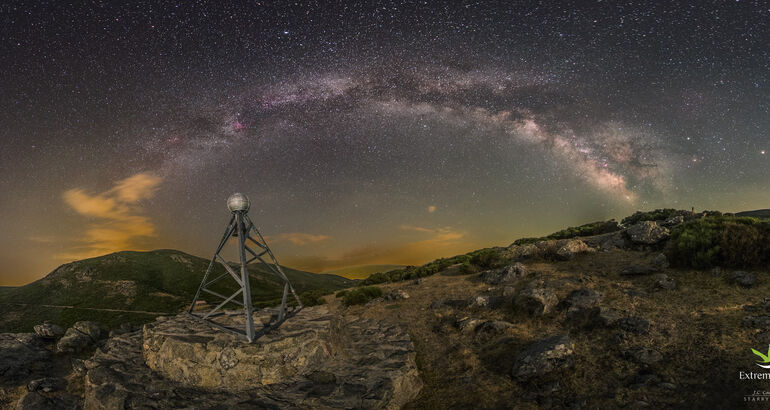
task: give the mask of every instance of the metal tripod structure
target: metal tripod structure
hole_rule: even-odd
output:
[[[190,306],[188,313],[218,328],[244,336],[250,343],[256,341],[256,335],[254,324],[250,282],[247,265],[253,261],[258,260],[267,267],[284,282],[284,286],[280,308],[277,321],[264,330],[277,326],[287,317],[287,298],[290,291],[297,303],[297,307],[292,312],[296,312],[302,308],[302,304],[290,282],[261,234],[247,214],[249,205],[248,198],[241,194],[234,194],[228,201],[228,206],[232,213],[230,221],[209,265],[193,301]],[[243,306],[245,317],[245,327],[243,331],[214,322],[212,318],[223,314],[222,308],[229,303]],[[220,253],[231,237],[237,237],[237,242],[240,266],[238,272],[229,265]],[[240,286],[238,290],[230,296],[222,295],[208,287],[228,276]],[[211,310],[194,312],[193,310],[203,292],[222,301]],[[216,261],[226,269],[224,273],[211,280],[209,278]],[[231,202],[236,195],[241,195],[245,205],[241,202],[231,207]],[[248,244],[253,244],[257,251],[250,248]],[[242,302],[236,299],[240,294],[242,298]],[[251,255],[248,260],[247,253]],[[251,235],[255,234],[256,238]]]

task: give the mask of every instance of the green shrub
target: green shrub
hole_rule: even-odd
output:
[[[471,253],[470,263],[482,269],[490,269],[498,267],[504,264],[505,260],[496,249],[487,248]]]
[[[335,294],[335,297],[338,298],[344,297],[348,292],[348,290],[346,289],[342,290],[341,290]]]
[[[469,261],[465,261],[460,267],[459,272],[462,274],[472,274],[477,273],[479,272],[479,268],[478,268],[474,265],[472,265]]]
[[[614,220],[610,220],[606,221],[599,221],[586,224],[575,227],[569,227],[563,230],[556,232],[544,237],[529,237],[516,240],[513,244],[516,245],[523,245],[530,244],[545,240],[552,240],[567,239],[584,236],[590,236],[613,232],[617,231],[621,229],[618,223]]]
[[[343,297],[342,303],[346,306],[354,305],[359,304],[364,304],[375,298],[379,297],[383,295],[382,289],[376,286],[365,286],[354,289],[349,290]]]
[[[746,217],[733,217],[712,213],[712,215],[689,221],[673,229],[671,238],[666,248],[667,255],[672,264],[676,266],[703,269],[719,266],[742,268],[762,267],[770,265],[770,222]]]
[[[325,295],[329,293],[319,290],[311,290],[301,293],[299,296],[300,300],[305,307],[314,306],[323,304],[327,303],[323,297]]]

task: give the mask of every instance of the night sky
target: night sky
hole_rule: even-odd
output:
[[[209,258],[229,218],[224,200],[237,190],[252,197],[252,215],[283,264],[318,272],[354,265],[387,263],[415,264],[599,219],[618,218],[640,209],[667,207],[737,211],[770,207],[770,5],[765,1],[535,2],[307,2],[3,1],[0,14],[0,285],[22,284],[43,276],[61,263],[122,250],[177,249]]]

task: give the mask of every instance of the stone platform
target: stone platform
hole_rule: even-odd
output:
[[[261,336],[255,343],[249,344],[241,337],[221,331],[185,314],[163,318],[144,327],[143,331],[126,334],[110,339],[86,364],[85,408],[155,408],[176,407],[182,403],[197,408],[225,407],[230,408],[399,408],[416,397],[422,386],[414,360],[414,348],[408,335],[398,327],[356,317],[339,317],[320,306],[303,309],[276,329]],[[238,321],[237,314],[219,319]]]

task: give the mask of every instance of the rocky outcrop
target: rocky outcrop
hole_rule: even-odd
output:
[[[656,244],[669,237],[670,233],[668,229],[653,221],[644,221],[631,226],[626,231],[626,232],[633,243],[648,245]]]
[[[392,301],[408,299],[409,298],[409,294],[403,290],[399,289],[395,289],[389,293],[385,298],[386,300],[390,300]]]
[[[737,284],[743,287],[752,287],[756,283],[757,279],[755,275],[751,273],[743,271],[735,271],[728,275],[727,279],[729,282]]]
[[[675,289],[677,285],[676,280],[672,278],[665,274],[657,274],[653,276],[654,285],[657,289],[670,290]]]
[[[80,321],[75,323],[72,327],[68,329],[64,335],[57,343],[56,348],[58,352],[67,353],[76,353],[84,350],[93,345],[107,335],[105,330],[96,322],[84,321]]]
[[[558,299],[554,291],[548,288],[532,288],[521,291],[514,299],[514,306],[530,315],[537,316],[541,316],[550,313],[558,303]]]
[[[533,344],[517,355],[515,361],[512,371],[512,376],[519,381],[527,381],[537,376],[545,375],[572,365],[573,347],[572,343],[569,337],[565,335],[557,335],[539,341]]]
[[[48,364],[47,362],[52,356],[50,351],[45,348],[39,336],[33,333],[0,333],[0,385],[15,385],[20,381],[38,371],[45,369]]]
[[[44,323],[39,325],[34,325],[33,329],[36,334],[42,338],[47,339],[56,339],[64,334],[64,329],[57,325],[53,324],[49,322]]]
[[[529,271],[524,264],[517,262],[514,264],[497,269],[488,270],[481,273],[481,278],[483,282],[491,285],[506,284],[512,283],[528,275]]]
[[[557,257],[562,260],[568,260],[572,259],[576,255],[582,253],[593,252],[595,250],[582,241],[577,239],[570,239],[558,248],[556,252]]]
[[[616,232],[581,238],[585,244],[601,251],[605,251],[615,249],[622,249],[628,247],[628,241],[621,230]]]
[[[89,409],[128,408],[176,408],[181,403],[199,408],[219,407],[224,408],[398,408],[415,398],[422,386],[414,360],[414,348],[408,335],[398,327],[360,318],[331,316],[324,306],[303,309],[295,316],[289,318],[278,328],[262,336],[253,344],[249,344],[232,334],[219,331],[183,315],[164,319],[147,326],[141,331],[121,334],[107,341],[86,364],[84,408]],[[235,321],[237,314],[225,320]]]

